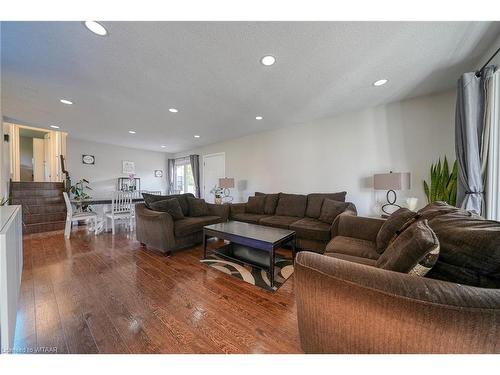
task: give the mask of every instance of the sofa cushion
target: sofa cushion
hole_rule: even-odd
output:
[[[272,216],[264,218],[259,220],[259,224],[274,227],[286,229],[289,229],[290,225],[295,222],[301,219],[300,217],[286,216],[274,215],[276,216]]]
[[[259,192],[255,192],[255,196],[265,196],[266,198],[264,209],[264,213],[267,215],[274,215],[278,203],[279,195],[281,193],[267,194]]]
[[[485,220],[465,210],[449,210],[445,214],[437,216],[429,220],[429,224],[438,237],[440,244],[440,255],[436,264],[426,276],[438,279],[469,285],[488,288],[500,288],[500,222]]]
[[[325,255],[329,253],[338,253],[371,259],[377,260],[380,255],[376,250],[376,245],[374,242],[355,238],[352,237],[336,236],[327,244],[325,251]]]
[[[171,215],[174,220],[182,219],[185,217],[182,210],[180,205],[178,199],[173,198],[169,199],[152,202],[150,204],[150,208],[155,211],[166,212]]]
[[[401,233],[387,248],[377,261],[376,266],[383,269],[423,276],[427,274],[437,261],[439,254],[439,242],[437,237],[433,230],[429,227],[427,220],[421,220],[414,223]]]
[[[344,202],[347,192],[339,192],[337,193],[313,193],[307,195],[307,204],[305,216],[313,218],[319,218],[321,213],[321,209],[323,204],[324,199],[329,199],[337,201]]]
[[[265,218],[270,217],[267,215],[259,214],[245,213],[235,213],[230,216],[234,220],[239,221],[256,224],[259,224],[259,220]]]
[[[200,199],[191,197],[188,197],[187,202],[188,200],[189,208],[189,216],[192,217],[206,216],[209,214],[208,207],[204,199]]]
[[[330,231],[330,225],[320,221],[316,219],[306,217],[299,220],[293,223],[289,227],[290,229],[295,231],[298,238],[308,239],[312,240],[323,241],[329,241],[331,236]]]
[[[406,208],[400,208],[389,216],[389,217],[384,223],[381,227],[377,235],[376,240],[376,245],[378,253],[383,253],[388,246],[391,241],[396,237],[405,226],[417,216],[418,214]]]
[[[353,262],[366,265],[375,266],[377,261],[376,260],[367,258],[350,255],[337,253],[329,253],[324,255],[335,258]]]
[[[185,217],[189,214],[189,207],[187,199],[189,197],[194,197],[193,193],[178,194],[170,195],[157,195],[142,193],[146,207],[150,208],[150,203],[157,201],[174,198],[178,200]]]
[[[178,220],[174,222],[174,234],[180,237],[192,234],[198,232],[202,231],[204,226],[207,225],[222,222],[221,218],[217,216],[202,216],[200,217],[186,217],[183,219]]]
[[[265,206],[266,196],[252,196],[248,198],[248,201],[246,205],[245,212],[255,214],[264,214],[264,210]]]
[[[307,201],[307,196],[298,194],[290,194],[280,193],[277,206],[276,208],[275,215],[281,216],[304,217]]]
[[[349,207],[350,203],[341,202],[333,200],[327,198],[323,200],[323,204],[321,209],[321,213],[319,217],[319,221],[330,224],[332,224],[336,217],[343,212]]]

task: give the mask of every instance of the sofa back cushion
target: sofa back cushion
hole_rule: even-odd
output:
[[[379,253],[383,253],[386,249],[391,241],[406,227],[410,221],[411,223],[418,214],[406,208],[400,208],[389,216],[389,217],[384,223],[381,227],[377,235],[376,240],[376,248]]]
[[[307,195],[280,193],[277,206],[276,208],[275,215],[281,216],[285,216],[304,217],[306,208],[307,200]]]
[[[321,209],[321,213],[318,220],[330,224],[332,224],[336,217],[343,212],[349,207],[350,203],[335,201],[337,200],[324,199],[323,204]]]
[[[318,219],[320,216],[323,203],[324,200],[327,199],[333,200],[341,202],[345,202],[345,198],[347,193],[345,192],[331,193],[314,193],[307,195],[307,206],[305,216]]]
[[[185,217],[182,210],[178,199],[172,198],[168,199],[156,201],[150,203],[150,208],[155,211],[165,212],[171,215],[174,220],[182,219]]]
[[[427,220],[421,220],[413,223],[407,228],[392,242],[378,259],[376,263],[376,267],[388,270],[412,274],[420,276],[425,276],[437,262],[440,251],[440,244],[436,235],[430,227]]]
[[[142,193],[145,203],[146,207],[151,209],[150,203],[162,200],[170,199],[174,198],[178,200],[179,204],[180,205],[184,216],[187,216],[189,213],[189,207],[188,203],[187,198],[190,197],[194,198],[194,195],[191,193],[180,194],[168,195],[157,195]]]
[[[439,239],[441,246],[441,254],[435,267],[429,272],[428,277],[469,285],[488,288],[500,288],[500,222],[485,220],[470,212],[448,206],[444,208],[447,212],[433,217],[429,223]]]
[[[278,203],[279,195],[280,193],[267,194],[259,192],[255,192],[255,196],[264,196],[266,197],[265,201],[264,210],[264,214],[269,215],[274,215]]]
[[[209,215],[209,212],[208,207],[204,199],[199,199],[192,197],[188,197],[187,199],[189,207],[189,216],[194,217],[205,216]]]
[[[264,214],[265,208],[266,196],[262,195],[263,196],[257,196],[249,197],[246,205],[245,212],[247,213],[260,214]]]

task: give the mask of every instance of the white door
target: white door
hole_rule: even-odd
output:
[[[218,186],[219,178],[225,178],[225,153],[219,153],[217,154],[212,154],[203,156],[203,190],[202,188],[203,197],[207,202],[212,203],[214,202],[214,195],[209,192],[215,187]]]
[[[44,139],[33,138],[33,182],[45,182],[45,143]]]

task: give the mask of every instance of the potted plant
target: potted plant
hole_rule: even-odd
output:
[[[424,180],[423,182],[424,190],[429,204],[435,201],[443,201],[451,205],[456,206],[457,186],[457,177],[458,167],[456,161],[454,162],[451,171],[446,156],[442,164],[439,157],[437,164],[431,164],[430,173],[431,176],[430,183]]]
[[[90,199],[92,197],[84,191],[93,189],[88,185],[89,181],[85,179],[81,179],[70,187],[70,193],[72,193],[76,201],[81,201],[77,205],[78,211],[83,212],[88,212],[92,211],[90,206],[81,202],[86,199]]]

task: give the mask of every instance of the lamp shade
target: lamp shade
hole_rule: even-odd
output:
[[[394,173],[390,173],[380,174],[374,174],[374,182],[373,186],[375,190],[406,190],[410,189],[410,172],[398,172]]]
[[[234,188],[235,184],[234,183],[234,178],[220,178],[219,181],[219,187],[224,189],[229,188]]]

